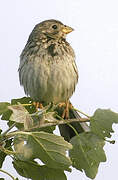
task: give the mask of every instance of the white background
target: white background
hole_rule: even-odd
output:
[[[109,108],[118,113],[118,1],[116,0],[46,0],[5,0],[0,2],[0,101],[8,101],[13,98],[23,97],[24,95],[23,89],[19,86],[18,74],[19,56],[27,40],[27,39],[35,24],[47,19],[57,19],[63,22],[64,24],[69,25],[75,29],[74,33],[69,34],[67,39],[71,44],[75,51],[76,55],[76,61],[79,71],[79,82],[75,92],[71,100],[75,107],[85,112],[91,116],[97,108]],[[106,180],[117,179],[118,149],[118,137],[117,126],[113,126],[116,132],[112,139],[116,139],[116,145],[106,144],[105,149],[104,147],[107,157],[107,162],[100,165],[98,173],[95,180]],[[68,180],[90,180],[84,174],[74,169],[72,173],[67,173]],[[4,169],[10,172],[17,177],[16,173],[11,166],[9,158],[7,162],[4,166]],[[7,177],[4,179],[9,180],[9,177],[0,173],[0,177]],[[21,176],[19,180],[24,180]],[[1,121],[0,126],[2,126]]]

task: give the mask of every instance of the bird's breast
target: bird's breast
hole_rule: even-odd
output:
[[[27,64],[24,65],[20,73],[22,74],[21,83],[24,87],[26,94],[30,95],[33,99],[37,101],[51,102],[60,103],[58,102],[63,102],[69,99],[72,95],[75,89],[75,87],[77,83],[78,78],[78,74],[75,62],[75,57],[72,49],[70,48],[66,48],[62,45],[55,46],[57,45],[53,44],[52,44],[48,46],[44,48],[44,47],[35,53],[35,55],[32,55],[28,57]]]

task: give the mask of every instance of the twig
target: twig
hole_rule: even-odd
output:
[[[11,125],[6,131],[1,134],[1,137],[5,136],[16,124],[17,123],[15,123]]]
[[[54,126],[62,124],[68,124],[74,122],[82,122],[80,123],[84,122],[82,123],[87,122],[91,121],[87,118],[74,119],[76,118],[73,119],[72,119],[64,120],[66,119],[62,120],[55,120],[55,121],[42,124],[39,125],[39,124],[34,127],[33,127],[29,129],[27,130],[29,131],[20,131],[18,130],[11,132],[10,133],[5,135],[5,138],[9,139],[10,138],[18,134],[26,134],[31,133],[29,132],[37,128],[43,128],[47,127]]]
[[[46,127],[59,125],[62,124],[66,124],[74,122],[79,122],[84,123],[85,122],[89,122],[91,121],[87,118],[78,118],[80,119],[72,118],[74,119],[70,119],[64,120],[66,119],[62,120],[55,120],[55,121],[42,124],[29,129],[30,131],[36,128],[42,128]]]
[[[83,112],[75,108],[72,109],[84,115],[89,118],[92,118],[90,116]]]

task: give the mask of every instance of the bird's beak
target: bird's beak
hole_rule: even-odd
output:
[[[64,26],[62,29],[62,32],[66,34],[67,34],[73,31],[74,29],[68,26]]]

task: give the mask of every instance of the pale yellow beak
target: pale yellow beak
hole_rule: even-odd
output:
[[[73,31],[74,29],[68,26],[64,26],[62,29],[62,32],[66,34],[67,34]]]

